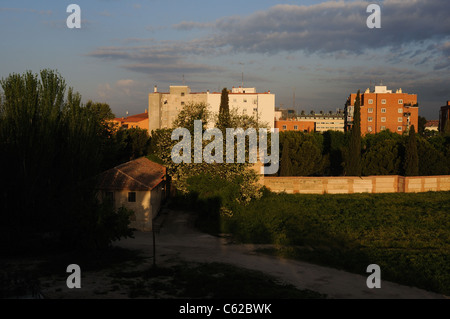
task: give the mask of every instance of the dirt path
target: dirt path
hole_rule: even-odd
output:
[[[188,261],[205,262],[222,262],[249,269],[258,270],[273,276],[300,289],[307,289],[328,295],[329,298],[370,299],[380,298],[385,299],[437,299],[446,298],[445,296],[419,289],[400,285],[382,280],[380,289],[369,289],[366,285],[367,277],[317,265],[258,254],[254,250],[259,247],[252,245],[240,245],[230,244],[224,239],[201,233],[194,229],[192,216],[186,213],[166,210],[162,216],[164,220],[160,233],[156,237],[156,263],[160,264],[175,257]],[[151,257],[153,253],[152,233],[137,232],[134,239],[121,240],[117,245],[126,248],[143,250]]]

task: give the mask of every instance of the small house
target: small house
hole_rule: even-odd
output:
[[[98,176],[97,183],[97,187],[100,199],[109,201],[113,203],[115,209],[122,207],[135,211],[131,219],[131,227],[141,231],[151,231],[153,219],[158,215],[162,204],[166,197],[166,168],[144,157],[120,165],[102,173]]]

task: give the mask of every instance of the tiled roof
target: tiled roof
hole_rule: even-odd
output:
[[[153,162],[144,157],[123,164],[104,172],[97,177],[97,189],[108,190],[129,190],[142,191],[151,190],[155,187],[162,181],[163,181],[166,173],[166,168],[159,164]]]
[[[426,122],[425,127],[439,126],[439,120],[430,120]]]
[[[148,113],[140,113],[142,114],[132,115],[127,117],[121,118],[116,118],[113,120],[120,122],[138,122],[149,119],[148,118]]]

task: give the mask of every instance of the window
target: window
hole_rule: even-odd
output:
[[[386,108],[381,108],[381,113],[386,113]]]
[[[185,102],[181,102],[181,105],[184,106],[185,104]]]
[[[372,132],[372,126],[368,126],[368,132]]]
[[[368,122],[372,122],[373,120],[373,118],[372,117],[368,117]]]
[[[373,104],[373,99],[369,99],[368,102],[368,104]]]
[[[403,108],[398,108],[398,112],[399,114],[403,113]]]
[[[381,102],[381,104],[386,104],[386,99],[382,99]]]
[[[282,126],[283,130],[286,130],[288,128],[286,127],[288,126],[284,125]]]
[[[386,117],[381,117],[381,122],[386,122]]]
[[[397,130],[400,131],[402,131],[402,126],[398,126]]]
[[[136,192],[129,192],[128,195],[128,202],[136,202]]]
[[[184,91],[183,93],[182,91],[181,96],[184,97],[185,95]]]
[[[368,113],[373,113],[373,108],[368,108]]]
[[[247,103],[247,99],[244,99],[243,102],[246,103]]]
[[[403,118],[402,117],[398,117],[398,122],[401,123],[403,122]]]
[[[387,129],[386,128],[385,126],[381,126],[381,129],[382,131]]]
[[[298,130],[298,126],[296,125],[294,125],[294,130]]]
[[[401,99],[399,99],[398,102],[398,104],[403,104],[403,100]]]

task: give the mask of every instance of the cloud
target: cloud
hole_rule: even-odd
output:
[[[355,57],[360,57],[369,61],[381,61],[393,65],[403,64],[428,67],[435,70],[450,70],[450,20],[447,16],[450,11],[450,0],[386,0],[381,2],[381,29],[369,29],[366,24],[366,20],[369,15],[366,11],[369,1],[331,1],[310,5],[301,5],[281,4],[243,16],[234,16],[224,17],[211,22],[183,21],[171,27],[179,31],[190,31],[196,29],[206,29],[208,34],[188,40],[177,40],[133,39],[121,46],[101,47],[89,53],[88,56],[100,59],[121,61],[120,67],[136,72],[145,73],[195,73],[202,74],[220,71],[217,67],[194,62],[199,59],[238,54],[274,55],[282,53],[288,60],[294,60],[298,53],[350,61]]]
[[[172,26],[172,28],[176,29],[177,30],[182,30],[189,31],[193,29],[200,29],[211,28],[215,26],[214,23],[204,23],[189,21],[183,21],[178,24]]]

